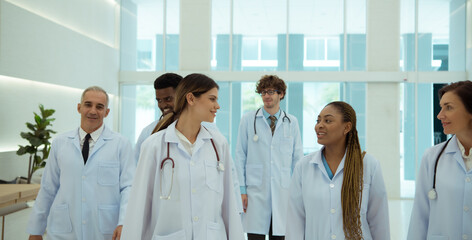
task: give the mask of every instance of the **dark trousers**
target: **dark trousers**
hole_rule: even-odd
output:
[[[248,240],[265,240],[265,235],[257,234],[247,233],[247,236]],[[271,221],[269,231],[269,240],[284,240],[285,238],[285,236],[273,236],[272,233],[272,218]]]

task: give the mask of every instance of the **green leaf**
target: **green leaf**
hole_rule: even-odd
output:
[[[54,111],[56,110],[50,109],[48,109],[44,111],[43,118],[47,118],[56,112]]]
[[[29,129],[33,131],[37,130],[35,129],[35,125],[32,124],[27,122],[26,124],[28,128]]]
[[[32,154],[36,153],[37,149],[33,146],[29,145],[24,147],[26,148],[26,151],[27,153]]]
[[[41,139],[37,137],[31,137],[29,140],[29,141],[33,146],[37,147],[41,145],[42,143]]]
[[[28,140],[31,136],[32,134],[28,132],[21,132],[20,135],[23,139],[27,139]]]
[[[38,114],[34,113],[35,117],[34,116],[35,122],[39,125],[41,122],[41,118]]]
[[[35,156],[35,160],[34,160],[36,165],[38,165],[43,161],[41,157],[39,156]]]
[[[19,145],[19,149],[17,150],[16,154],[21,156],[22,155],[26,154],[27,153],[26,148],[26,147]]]

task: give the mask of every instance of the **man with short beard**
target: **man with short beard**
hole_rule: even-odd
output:
[[[157,124],[162,117],[168,113],[173,111],[174,103],[175,91],[178,85],[182,79],[182,76],[174,73],[165,73],[157,78],[154,82],[154,86],[156,99],[158,106],[162,113],[161,117],[150,124],[143,129],[139,137],[134,150],[135,152],[135,160],[138,161],[140,155],[141,145],[153,132]]]

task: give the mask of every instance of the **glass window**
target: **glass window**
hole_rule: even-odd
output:
[[[233,0],[233,24],[232,67],[234,71],[275,71],[280,67],[285,66],[284,56],[278,55],[278,52],[285,52],[285,48],[286,26],[287,22],[286,13],[286,0],[261,1],[243,0]],[[251,44],[247,44],[248,39],[252,39],[257,39],[257,51],[250,54],[250,61],[245,57],[249,55],[248,51],[253,51],[255,43],[251,40]],[[255,53],[257,58],[253,59]]]
[[[212,49],[214,50],[211,65],[211,70],[227,71],[230,70],[230,38],[230,14],[232,10],[230,6],[230,0],[213,0],[212,5],[211,28],[213,41],[212,42]]]
[[[465,71],[465,45],[466,1],[462,0],[440,1],[418,0],[418,60],[418,71]]]
[[[323,0],[291,0],[289,3],[289,54],[288,58],[289,64],[289,70],[328,71],[340,71],[340,41],[343,35],[343,20],[344,16],[342,0],[325,1]],[[330,60],[334,59],[339,61],[330,62]],[[330,39],[329,44],[327,39]],[[339,56],[332,56],[336,54]],[[334,49],[329,48],[334,47]]]
[[[259,56],[259,43],[258,38],[243,38],[243,42],[242,49],[243,51],[242,56],[243,60],[257,60],[259,59],[258,54]]]
[[[346,0],[346,11],[345,15],[346,33],[340,40],[340,60],[341,70],[350,71],[366,71],[366,0]],[[346,40],[346,44],[344,44],[344,39]],[[344,51],[345,47],[347,51]]]
[[[152,45],[153,41],[149,39],[139,39],[137,43],[137,70],[151,70],[154,68],[153,63],[152,56],[153,50]]]
[[[180,22],[179,7],[179,1],[157,0],[155,1],[130,1],[123,4],[122,9],[121,26],[122,32],[120,49],[122,58],[121,65],[121,70],[154,71],[173,71],[179,69],[179,26]],[[134,51],[136,58],[130,56]],[[165,22],[163,16],[166,16]]]
[[[325,43],[324,39],[318,38],[307,38],[306,41],[306,60],[324,60],[325,58]]]
[[[263,60],[277,60],[277,39],[275,38],[264,38],[260,40],[260,50],[261,54],[260,59]]]

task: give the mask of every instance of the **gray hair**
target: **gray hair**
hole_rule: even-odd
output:
[[[83,91],[83,92],[81,96],[81,103],[83,103],[84,97],[86,93],[86,92],[91,91],[96,91],[104,93],[106,96],[106,106],[108,109],[109,97],[106,91],[102,88],[98,86],[92,86],[87,88]]]

